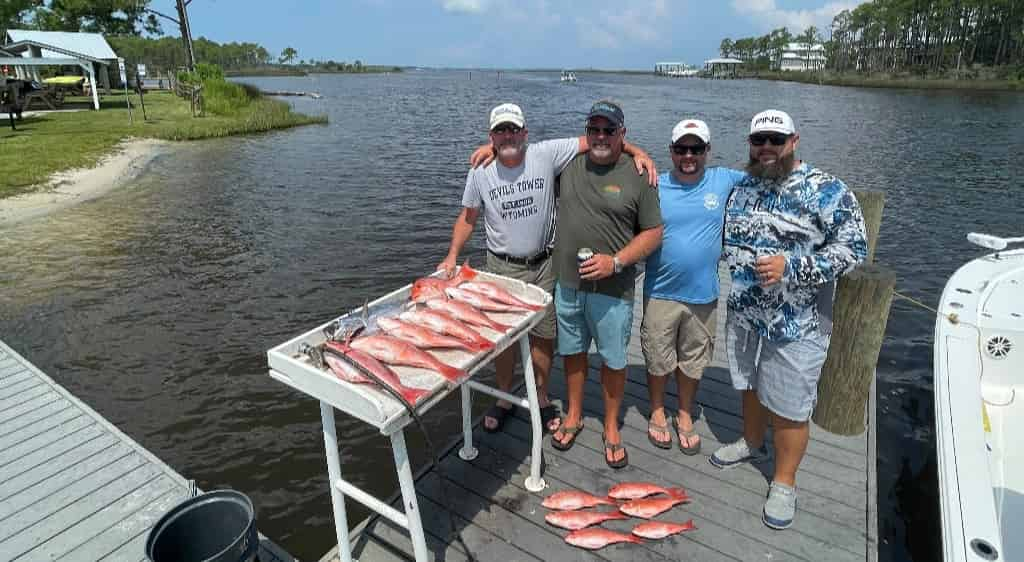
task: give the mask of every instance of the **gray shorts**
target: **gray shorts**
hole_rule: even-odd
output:
[[[491,273],[515,279],[538,286],[549,294],[553,294],[555,282],[555,277],[550,257],[532,266],[510,263],[500,259],[487,252],[486,270]],[[530,332],[531,336],[543,339],[554,340],[556,333],[556,319],[553,301],[547,307],[541,320]]]
[[[819,333],[793,342],[771,342],[761,337],[759,333],[737,325],[729,315],[726,324],[726,347],[732,383],[737,390],[756,390],[760,403],[777,415],[793,421],[807,421],[812,414],[817,398],[817,386],[826,356],[829,343],[829,335]]]
[[[678,368],[684,375],[692,379],[700,380],[706,366],[711,362],[714,354],[714,340],[717,322],[717,301],[704,304],[693,304],[654,298],[644,300],[643,318],[641,329],[641,345],[649,375],[662,376],[671,374]]]

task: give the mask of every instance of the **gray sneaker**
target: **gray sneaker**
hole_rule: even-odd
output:
[[[721,468],[729,468],[734,467],[746,462],[757,463],[765,461],[769,459],[770,455],[764,443],[759,449],[751,450],[744,438],[740,436],[740,439],[730,444],[720,447],[714,454],[709,457],[709,462],[714,466]]]
[[[774,482],[770,486],[767,499],[764,505],[762,521],[767,526],[773,529],[780,530],[789,528],[792,524],[794,519],[797,499],[795,488]]]

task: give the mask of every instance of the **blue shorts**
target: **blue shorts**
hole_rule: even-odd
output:
[[[633,311],[633,301],[591,292],[576,290],[557,283],[555,289],[555,306],[557,321],[557,348],[560,355],[565,356],[588,352],[592,341],[596,342],[597,350],[607,367],[614,370],[625,369],[627,362],[627,349],[631,334]]]

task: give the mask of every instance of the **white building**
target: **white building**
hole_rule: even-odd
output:
[[[39,67],[79,67],[89,83],[95,109],[99,109],[98,89],[102,89],[109,94],[110,90],[108,75],[110,68],[117,68],[118,57],[100,33],[59,32],[9,29],[2,38],[2,49],[5,53],[0,54],[0,65],[13,68],[14,77],[23,79],[40,81]]]
[[[789,43],[776,62],[776,69],[783,71],[801,71],[820,70],[824,68],[826,63],[825,50],[823,45],[819,43],[812,44],[808,43]]]

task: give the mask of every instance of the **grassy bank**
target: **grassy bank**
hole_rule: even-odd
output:
[[[953,78],[940,76],[932,77],[925,77],[910,75],[878,75],[840,74],[827,72],[761,72],[752,78],[826,85],[883,88],[940,89],[973,90],[1024,91],[1024,80],[1006,79]]]
[[[289,105],[281,101],[260,97],[250,90],[239,93],[235,88],[225,92],[214,92],[212,87],[208,92],[205,116],[192,118],[189,102],[166,92],[145,94],[145,101],[148,119],[144,122],[138,96],[132,95],[134,122],[130,124],[123,94],[101,97],[101,111],[91,111],[91,100],[84,98],[67,98],[64,108],[80,108],[75,112],[50,112],[27,116],[17,123],[18,131],[11,131],[5,119],[0,125],[0,198],[35,190],[42,186],[52,174],[69,169],[93,166],[123,140],[130,138],[153,138],[171,140],[190,140],[253,133],[307,124],[326,122],[326,117],[312,117],[292,112]]]

